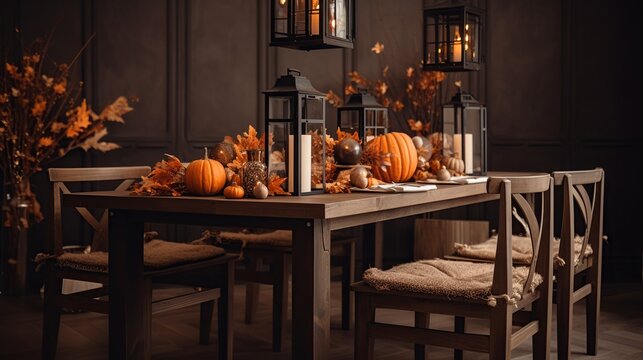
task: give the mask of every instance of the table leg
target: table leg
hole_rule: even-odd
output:
[[[382,268],[383,256],[383,223],[380,222],[368,224],[363,226],[362,263],[362,270],[364,271],[371,267]]]
[[[146,291],[143,273],[143,223],[127,211],[111,210],[109,216],[109,343],[109,358],[114,359],[150,359],[149,319],[151,315],[149,308],[149,295]]]
[[[293,248],[292,273],[293,283],[292,287],[293,309],[293,334],[292,338],[293,350],[293,359],[327,359],[330,346],[330,229],[326,221],[317,219],[304,221],[293,226]]]

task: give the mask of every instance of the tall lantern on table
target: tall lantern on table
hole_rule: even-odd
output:
[[[468,175],[486,175],[487,171],[487,109],[481,104],[471,95],[461,90],[458,84],[458,90],[449,103],[443,104],[442,114],[443,155],[447,157],[453,157],[464,160],[464,173]]]
[[[484,16],[483,10],[470,6],[462,5],[453,7],[429,8],[424,10],[424,18],[423,69],[427,71],[464,71],[479,70],[483,57],[481,53],[482,47],[482,32]]]
[[[339,128],[343,131],[352,133],[356,130],[363,144],[380,135],[386,134],[388,130],[388,109],[378,103],[374,96],[368,93],[366,89],[360,88],[357,93],[351,95],[346,103],[338,108],[337,120]]]
[[[272,89],[264,91],[265,97],[265,108],[266,160],[269,176],[276,175],[287,178],[283,185],[285,190],[295,195],[305,195],[325,192],[325,168],[326,160],[325,137],[325,94],[315,89],[308,78],[302,76],[300,71],[288,68],[288,74],[280,77]]]
[[[302,50],[308,50],[332,48],[353,48],[353,43],[355,31],[355,0],[271,0],[271,46],[279,46]]]

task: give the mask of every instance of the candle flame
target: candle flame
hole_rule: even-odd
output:
[[[330,22],[330,26],[334,29],[336,25],[336,23],[335,19],[332,19]]]
[[[466,24],[465,26],[465,30],[469,30],[469,24]]]
[[[287,0],[279,0],[280,5],[283,6],[286,4]]]

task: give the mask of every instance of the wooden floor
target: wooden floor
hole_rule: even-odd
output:
[[[593,357],[584,355],[584,305],[576,305],[575,312],[573,351],[575,359],[643,359],[643,284],[606,284],[604,288],[601,318],[601,332],[599,338],[599,356]],[[19,297],[0,296],[0,359],[38,359],[40,355],[41,327],[41,304],[38,295]],[[216,327],[214,327],[210,346],[198,346],[198,306],[155,316],[153,320],[153,359],[211,359],[216,357]],[[235,297],[237,308],[235,316],[235,359],[290,359],[290,335],[286,339],[285,351],[273,354],[270,343],[271,332],[271,287],[261,286],[259,311],[256,324],[246,325],[243,321],[243,285],[237,285]],[[107,359],[108,337],[107,316],[89,313],[63,314],[59,342],[59,359]],[[353,332],[339,330],[339,283],[333,283],[333,293],[332,341],[330,352],[332,359],[353,359]],[[376,359],[412,359],[412,344],[376,340]],[[413,315],[407,312],[383,311],[377,314],[378,321],[412,325]],[[532,359],[529,342],[512,351],[513,359]],[[431,359],[452,359],[452,351],[431,346]],[[450,318],[432,315],[432,326],[448,329],[453,325]],[[487,359],[484,354],[466,352],[465,359]],[[555,329],[552,344],[552,359],[556,358]],[[475,323],[470,327],[484,331],[484,323]],[[160,290],[166,293],[176,290]],[[286,326],[290,332],[290,323]]]

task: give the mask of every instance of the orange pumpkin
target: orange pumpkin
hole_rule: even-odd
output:
[[[236,184],[236,182],[232,182],[232,184],[224,188],[224,197],[230,199],[239,199],[244,197],[245,195],[245,191],[243,187]]]
[[[213,195],[219,193],[225,185],[227,176],[223,166],[220,162],[208,158],[207,148],[206,147],[204,158],[199,160],[192,161],[188,166],[185,173],[185,183],[187,188],[190,193],[198,195]]]
[[[385,166],[383,170],[380,166],[373,166],[371,170],[375,178],[388,182],[403,182],[411,179],[416,169],[418,160],[417,151],[410,137],[404,133],[396,132],[392,132],[377,137],[368,143],[369,148],[380,154],[390,154],[390,166]]]

